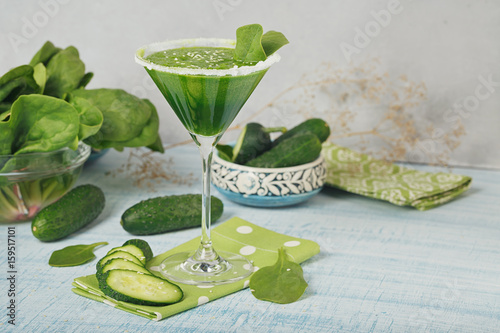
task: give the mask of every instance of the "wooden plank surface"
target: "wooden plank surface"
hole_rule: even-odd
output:
[[[124,210],[139,201],[153,196],[201,192],[199,155],[193,145],[171,149],[156,157],[164,160],[164,168],[170,176],[170,180],[158,179],[148,186],[134,186],[134,176],[118,170],[129,158],[129,151],[119,153],[112,151],[96,162],[86,167],[78,183],[90,183],[100,186],[106,194],[106,209],[97,221],[71,237],[52,243],[43,243],[31,236],[30,223],[0,224],[0,267],[7,276],[7,234],[9,226],[15,226],[17,255],[16,306],[16,327],[7,323],[8,281],[4,278],[0,281],[2,317],[0,331],[45,332],[419,332],[497,332],[500,326],[500,172],[469,169],[455,169],[454,172],[468,175],[473,178],[472,188],[459,198],[443,206],[424,212],[398,206],[327,188],[308,202],[294,207],[274,209],[260,209],[242,206],[223,199],[225,211],[221,221],[237,216],[274,231],[315,241],[321,246],[321,253],[303,264],[304,274],[309,286],[304,296],[296,303],[282,305],[259,301],[247,289],[159,322],[150,321],[76,295],[71,292],[71,283],[75,277],[95,273],[95,261],[82,266],[63,268],[50,267],[47,263],[52,251],[71,245],[107,241],[110,245],[96,250],[97,257],[104,255],[109,249],[135,237],[122,230],[119,221]],[[200,230],[196,228],[167,234],[142,237],[150,243],[155,253],[161,253],[198,235]],[[435,170],[430,167],[418,167],[427,170]]]

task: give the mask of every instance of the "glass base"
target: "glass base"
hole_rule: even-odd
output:
[[[192,253],[186,252],[176,254],[166,258],[160,265],[160,271],[163,276],[172,281],[192,285],[216,285],[230,283],[246,278],[253,272],[253,267],[252,263],[242,256],[235,254],[221,251],[219,256],[214,260],[208,261],[199,261],[194,259]]]

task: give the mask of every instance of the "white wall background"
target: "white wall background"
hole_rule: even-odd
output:
[[[88,69],[96,74],[88,88],[122,88],[139,96],[151,99],[161,114],[161,133],[166,144],[187,140],[188,136],[142,68],[134,63],[133,54],[137,47],[154,41],[192,37],[211,37],[234,38],[236,28],[244,24],[259,23],[267,30],[282,31],[292,43],[280,51],[283,60],[268,73],[234,123],[242,122],[262,108],[285,89],[306,82],[300,78],[306,73],[308,80],[336,78],[333,84],[313,86],[314,91],[299,87],[284,95],[255,119],[263,123],[281,123],[290,126],[310,115],[328,118],[334,131],[332,139],[336,142],[383,156],[420,162],[443,162],[448,164],[500,168],[500,25],[500,0],[327,0],[305,1],[224,0],[154,1],[112,0],[20,0],[0,2],[0,73],[29,61],[38,48],[48,39],[60,47],[75,45]],[[403,122],[394,121],[376,128],[382,135],[368,133],[396,103],[408,104],[411,99],[403,99],[401,95],[418,86],[421,94],[415,105],[407,105],[402,109]],[[369,96],[349,91],[354,78],[356,88],[370,88],[373,94]],[[392,145],[402,139],[404,148]],[[237,132],[230,132],[225,139],[230,140]],[[320,69],[321,63],[328,63],[328,69]],[[354,53],[346,57],[347,47]]]

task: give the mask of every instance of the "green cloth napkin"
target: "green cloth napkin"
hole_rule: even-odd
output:
[[[355,152],[347,148],[341,147],[331,143],[325,143],[321,152],[327,163],[327,175],[325,184],[354,193],[377,199],[385,200],[400,206],[412,206],[422,211],[432,208],[449,201],[468,189],[471,184],[472,179],[466,176],[448,173],[433,173],[418,171],[375,159],[367,155]]]
[[[295,262],[300,263],[319,253],[319,245],[312,241],[288,236],[271,231],[248,222],[239,218],[235,217],[212,229],[211,236],[216,250],[240,253],[253,262],[254,266],[259,267],[269,266],[275,263],[278,257],[277,252],[280,247],[285,247],[287,254],[291,256]],[[73,283],[73,291],[77,294],[110,305],[115,308],[158,321],[173,315],[235,292],[248,287],[249,278],[229,284],[214,286],[196,286],[177,283],[184,292],[184,299],[177,303],[163,307],[143,306],[117,301],[104,295],[99,289],[95,274],[76,278]],[[147,266],[154,274],[159,275],[155,270],[166,257],[179,252],[194,251],[199,245],[200,238],[198,237],[153,258]]]

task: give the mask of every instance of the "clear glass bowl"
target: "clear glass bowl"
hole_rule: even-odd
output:
[[[89,157],[91,149],[87,144],[80,143],[77,150],[66,148],[51,152],[22,154],[18,155],[0,155],[0,222],[14,222],[30,220],[43,208],[59,199],[74,185],[80,174],[84,163]]]

